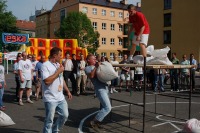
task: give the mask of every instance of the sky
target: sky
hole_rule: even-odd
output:
[[[12,11],[12,14],[17,17],[18,20],[29,20],[29,16],[34,15],[35,13],[35,9],[39,10],[43,7],[44,9],[51,10],[53,6],[56,2],[58,0],[7,0],[6,4],[7,6],[7,11]],[[140,0],[128,0],[129,3],[136,4],[136,3],[142,1]],[[121,0],[114,0],[112,1],[118,2]]]

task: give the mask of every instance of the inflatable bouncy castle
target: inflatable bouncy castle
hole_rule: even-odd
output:
[[[51,48],[55,47],[59,47],[62,51],[62,57],[64,58],[65,53],[69,53],[70,55],[75,54],[77,55],[77,59],[79,59],[79,55],[82,54],[86,57],[88,53],[86,48],[84,48],[78,47],[78,44],[77,39],[52,39],[34,38],[29,38],[29,40],[31,44],[31,46],[26,48],[27,55],[28,54],[35,54],[38,60],[40,57],[38,56],[43,55],[45,55],[47,59],[50,54],[50,52]]]

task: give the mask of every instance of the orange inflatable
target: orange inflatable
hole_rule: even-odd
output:
[[[50,54],[50,52],[51,48],[55,47],[59,47],[62,51],[62,57],[64,58],[65,53],[69,53],[70,55],[75,54],[77,55],[77,59],[79,59],[79,55],[82,54],[86,57],[88,53],[87,49],[85,48],[78,47],[78,44],[77,39],[52,39],[34,38],[29,38],[29,40],[31,44],[31,46],[26,49],[27,54],[35,54],[38,61],[41,55],[45,55],[47,59]]]

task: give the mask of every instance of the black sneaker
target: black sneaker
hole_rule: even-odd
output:
[[[90,121],[90,125],[93,129],[94,130],[97,132],[100,132],[99,128],[96,122],[94,121]]]

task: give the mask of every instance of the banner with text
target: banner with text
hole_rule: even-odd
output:
[[[29,34],[23,34],[9,33],[2,33],[2,40],[4,44],[10,44],[8,43],[15,44],[25,44],[29,42]]]

